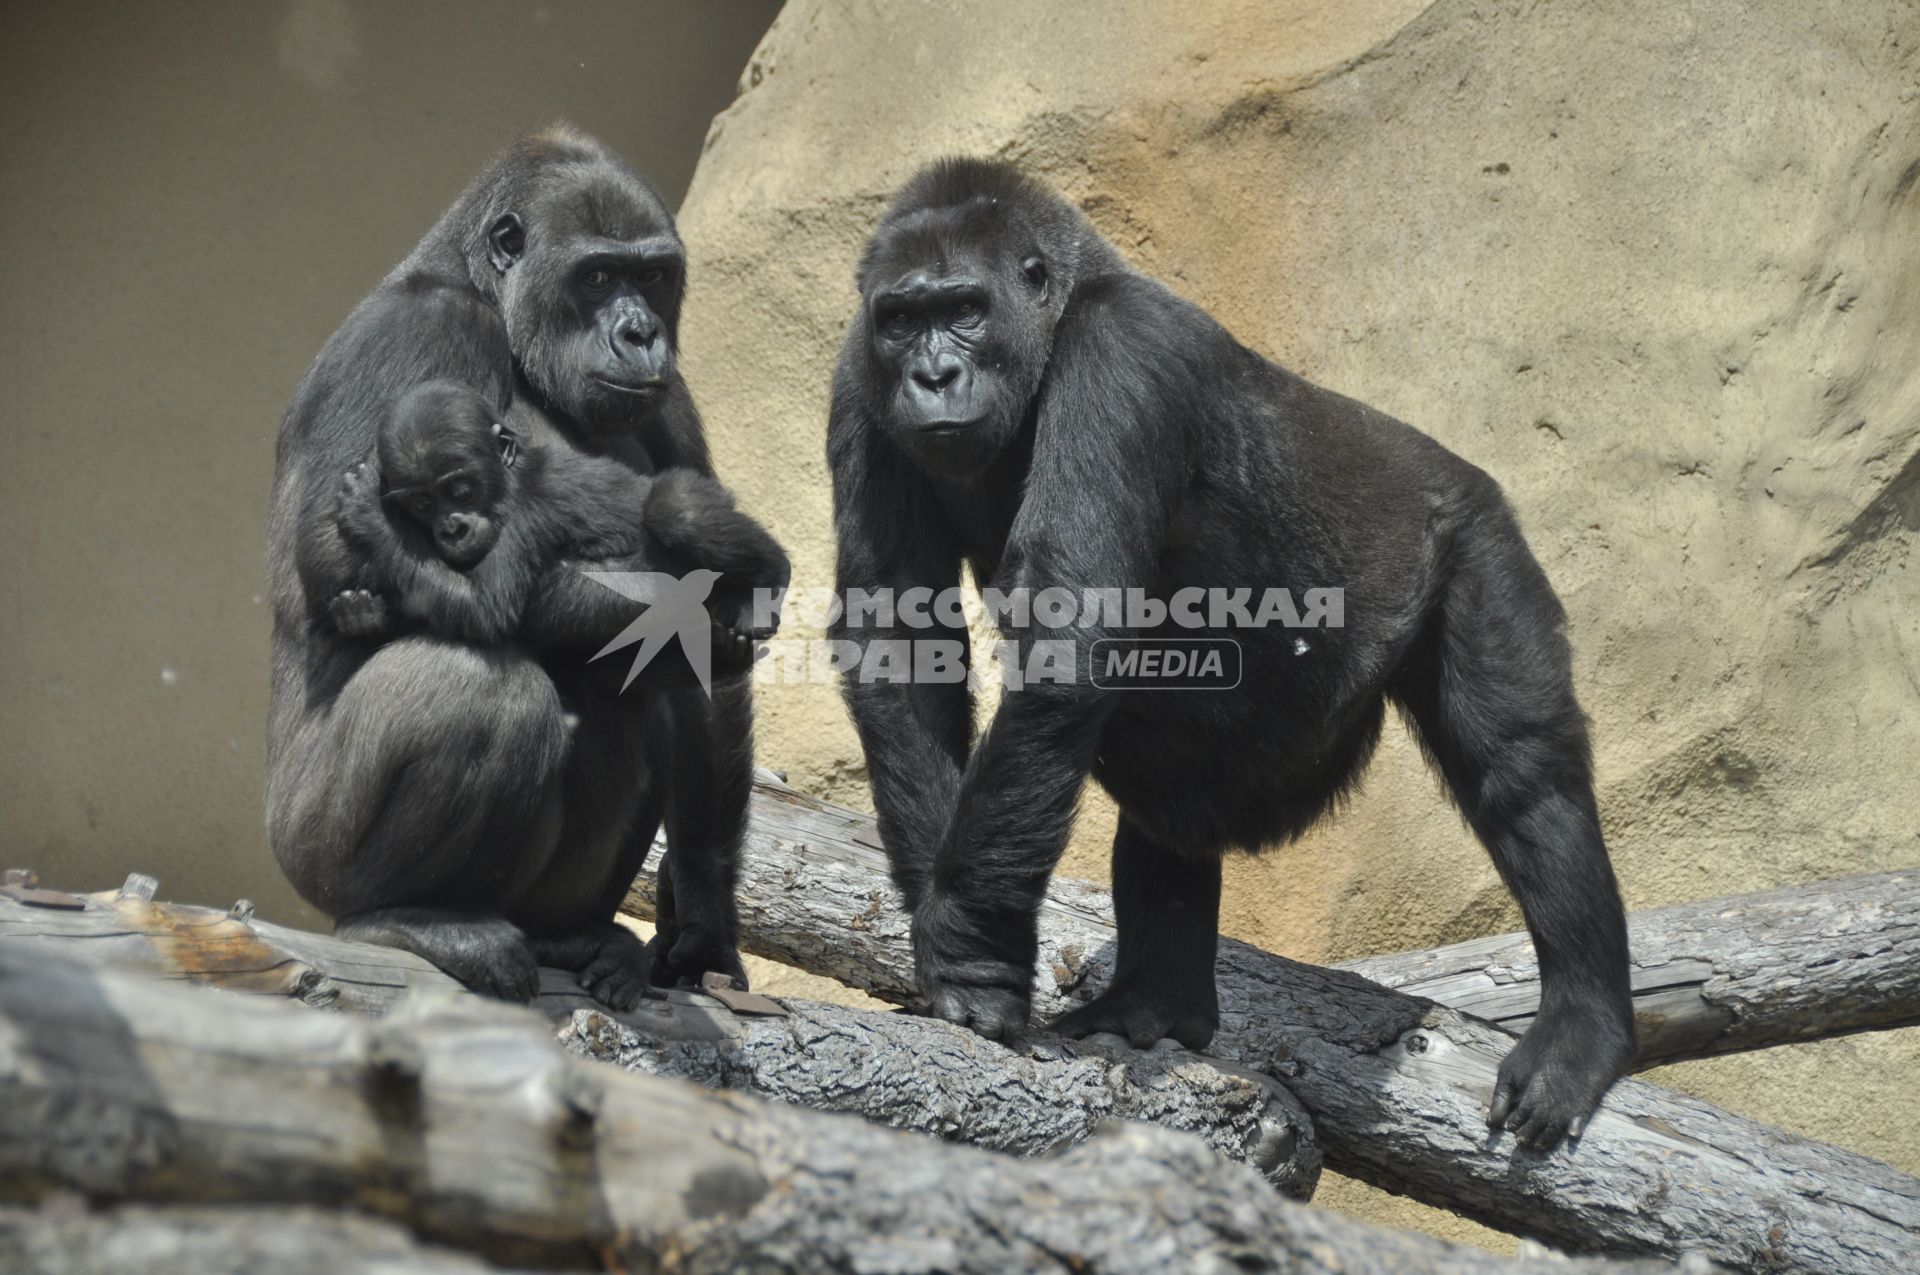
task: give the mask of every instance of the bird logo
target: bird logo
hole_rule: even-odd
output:
[[[703,691],[711,698],[711,624],[705,603],[721,574],[709,569],[696,569],[681,577],[659,572],[584,571],[585,576],[644,606],[645,610],[590,659],[597,660],[636,642],[639,646],[621,689],[626,690],[645,667],[676,637]]]

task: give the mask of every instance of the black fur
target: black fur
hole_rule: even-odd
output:
[[[490,643],[506,640],[518,629],[526,602],[547,565],[559,558],[594,561],[643,555],[664,568],[707,567],[722,572],[722,596],[746,602],[784,553],[758,524],[735,509],[730,495],[709,475],[683,468],[650,478],[606,457],[532,447],[475,391],[449,381],[428,381],[406,392],[383,423],[373,455],[343,476],[336,518],[341,575],[356,581],[329,604],[336,628],[351,638],[387,637],[409,622],[441,637]],[[752,627],[744,608],[717,619],[739,643],[771,635]]]
[[[862,302],[836,373],[828,446],[835,487],[841,590],[952,586],[964,565],[992,588],[1143,589],[1164,600],[1178,588],[1344,588],[1344,628],[1225,628],[1243,646],[1243,682],[1233,691],[1101,691],[1087,680],[1091,642],[1132,632],[1106,616],[1008,636],[1070,642],[1081,657],[1074,685],[1038,684],[1004,695],[989,731],[974,743],[965,685],[847,684],[894,873],[912,905],[920,984],[935,1013],[996,1037],[1026,1025],[1040,895],[1067,839],[1083,780],[1091,773],[1122,810],[1113,852],[1120,949],[1114,985],[1056,1025],[1071,1034],[1114,1030],[1143,1045],[1165,1035],[1202,1048],[1218,1025],[1213,980],[1221,854],[1299,837],[1355,784],[1377,740],[1387,700],[1399,706],[1520,903],[1542,959],[1542,1014],[1504,1062],[1489,1117],[1543,1148],[1582,1123],[1633,1052],[1624,917],[1596,815],[1584,719],[1574,697],[1561,608],[1492,478],[1407,425],[1301,379],[1242,346],[1208,315],[1128,267],[1072,206],[1004,164],[948,160],[913,178],[887,211],[859,267]],[[859,641],[951,635],[841,623],[837,636]]]
[[[274,854],[303,896],[337,920],[340,933],[412,949],[483,991],[523,1000],[535,991],[535,957],[578,971],[582,985],[619,1008],[636,1002],[649,974],[641,944],[613,921],[618,904],[664,818],[675,865],[677,926],[662,926],[651,977],[674,982],[714,969],[739,976],[732,889],[751,773],[750,642],[716,624],[712,701],[693,686],[684,660],[657,658],[630,694],[618,694],[623,670],[588,659],[634,618],[634,604],[581,574],[580,565],[619,570],[725,569],[735,591],[786,584],[786,558],[763,532],[756,541],[715,481],[698,417],[674,360],[685,260],[669,213],[649,186],[593,139],[560,128],[517,144],[493,162],[326,344],[281,423],[269,532],[275,646],[268,740],[268,828]],[[519,493],[503,469],[477,495],[500,520],[474,544],[415,533],[409,554],[386,557],[400,598],[426,580],[407,625],[366,604],[369,556],[350,531],[379,487],[370,454],[403,471],[407,448],[439,441],[464,450],[478,485],[492,440],[434,433],[435,407],[511,424],[543,490]],[[409,390],[419,417],[380,437]],[[627,536],[654,511],[672,537]],[[702,517],[725,564],[703,558]],[[611,530],[600,522],[628,506]]]

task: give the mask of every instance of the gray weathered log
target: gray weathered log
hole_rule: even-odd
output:
[[[421,1243],[402,1224],[352,1213],[288,1207],[131,1206],[92,1212],[76,1199],[56,1200],[38,1209],[0,1208],[0,1270],[13,1275],[162,1275],[169,1272],[217,1275],[507,1275],[507,1269],[443,1246]]]
[[[1877,1161],[1733,1116],[1700,1101],[1628,1079],[1617,1085],[1578,1143],[1544,1157],[1515,1149],[1509,1137],[1489,1138],[1482,1120],[1499,1060],[1513,1040],[1500,1030],[1432,1002],[1392,991],[1349,972],[1302,965],[1235,942],[1223,942],[1217,969],[1223,1025],[1209,1052],[1282,1079],[1309,1110],[1332,1168],[1568,1250],[1676,1255],[1696,1249],[1733,1268],[1756,1272],[1910,1272],[1920,1268],[1920,1182]],[[908,923],[884,870],[870,817],[812,799],[762,774],[739,895],[744,933],[750,950],[900,1001],[913,997]],[[1114,946],[1107,892],[1083,883],[1056,880],[1044,908],[1036,1013],[1050,1017],[1107,979]],[[647,916],[651,880],[643,874],[628,907]]]
[[[1176,1050],[1143,1054],[1119,1044],[1035,1039],[1016,1052],[929,1019],[788,1000],[788,1019],[741,1020],[725,1044],[659,1041],[633,1026],[631,1017],[579,1010],[561,1033],[562,1044],[573,1052],[634,1070],[695,1081],[819,1110],[854,1114],[895,1128],[1018,1155],[1040,1155],[1084,1141],[1107,1119],[1146,1121],[1197,1135],[1218,1153],[1256,1168],[1276,1188],[1293,1199],[1311,1199],[1323,1159],[1309,1119],[1292,1095],[1268,1076]]]
[[[581,993],[568,973],[544,969],[538,1008],[561,1023],[568,1048],[636,1070],[675,1076],[1015,1154],[1040,1154],[1082,1141],[1105,1119],[1143,1119],[1195,1134],[1220,1154],[1252,1165],[1291,1198],[1310,1199],[1322,1162],[1311,1122],[1293,1097],[1268,1075],[1178,1051],[1142,1054],[1115,1043],[1036,1041],[1015,1053],[936,1019],[787,1000],[788,1019],[740,1017],[707,996],[678,991],[617,1016]],[[84,896],[81,911],[30,907],[0,894],[0,946],[50,951],[95,967],[137,971],[244,992],[375,1013],[389,1009],[409,990],[459,991],[457,982],[413,954],[280,927],[231,912],[164,903],[125,890]]]
[[[1386,1231],[1282,1200],[1251,1170],[1216,1157],[1195,1139],[1150,1125],[1116,1125],[1053,1158],[1021,1160],[877,1128],[864,1122],[608,1068],[563,1053],[538,1014],[459,996],[410,1001],[378,1021],[89,968],[9,943],[0,958],[0,1201],[44,1207],[0,1212],[0,1254],[26,1255],[8,1269],[94,1270],[103,1244],[133,1256],[128,1269],[181,1269],[217,1235],[284,1223],[349,1257],[397,1238],[287,1209],[339,1207],[394,1220],[419,1240],[509,1264],[585,1269],[954,1272],[1097,1271],[1452,1272],[1546,1270],[1538,1259],[1497,1260],[1425,1237]],[[98,1231],[59,1202],[70,1191],[108,1208]],[[177,1226],[131,1205],[183,1205]],[[1621,1269],[1608,1263],[1554,1264],[1550,1270]]]
[[[1845,878],[1637,912],[1629,918],[1639,1045],[1637,1069],[1688,1058],[1920,1023],[1920,869]],[[1371,957],[1341,966],[1386,986],[1442,1002],[1517,1033],[1530,1024],[1538,1008],[1539,968],[1524,931],[1418,952]]]

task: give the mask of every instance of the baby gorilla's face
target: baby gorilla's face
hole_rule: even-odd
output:
[[[431,382],[405,395],[380,437],[379,446],[384,498],[417,524],[432,541],[436,554],[449,565],[465,571],[483,560],[497,542],[509,496],[508,467],[516,450],[514,436],[495,422],[493,409],[472,390]]]

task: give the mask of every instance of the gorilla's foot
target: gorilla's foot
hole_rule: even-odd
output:
[[[616,1011],[632,1010],[646,994],[649,981],[649,949],[636,934],[615,922],[588,925],[559,936],[544,936],[533,940],[532,949],[540,963],[576,973],[577,984],[593,997]]]
[[[335,930],[339,937],[409,950],[420,955],[479,994],[516,1002],[530,1001],[538,991],[538,966],[525,936],[516,926],[499,916],[420,907],[399,907],[372,911],[339,920]]]
[[[1104,1032],[1122,1036],[1136,1048],[1144,1049],[1167,1037],[1196,1052],[1206,1047],[1217,1029],[1219,1014],[1210,971],[1207,977],[1192,985],[1137,975],[1116,977],[1114,984],[1086,1005],[1070,1011],[1051,1023],[1051,1030],[1076,1038]]]
[[[1543,1012],[1501,1063],[1488,1115],[1488,1127],[1514,1132],[1517,1143],[1533,1151],[1551,1151],[1567,1134],[1577,1138],[1609,1087],[1627,1066],[1635,1049],[1631,1034],[1602,1012]]]
[[[939,976],[930,977],[923,973],[919,984],[928,1001],[928,1010],[931,1015],[967,1028],[988,1039],[1009,1040],[1024,1032],[1030,1019],[1030,1000],[1026,990],[999,983],[972,983]]]
[[[1033,963],[1031,955],[1021,961],[1010,954],[1031,946],[1031,922],[1017,913],[990,913],[984,918],[969,914],[953,896],[931,891],[914,911],[912,934],[917,982],[930,1015],[961,1025],[988,1039],[1003,1040],[1021,1035],[1029,1025]]]

